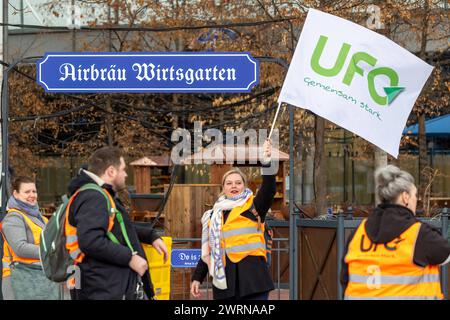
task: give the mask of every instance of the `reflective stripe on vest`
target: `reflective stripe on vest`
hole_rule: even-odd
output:
[[[352,300],[377,299],[397,300],[402,299],[443,299],[440,283],[439,266],[434,266],[419,267],[413,263],[415,246],[421,223],[417,222],[412,225],[397,238],[386,244],[373,244],[366,233],[366,220],[362,221],[349,245],[348,252],[344,260],[348,264],[349,280],[345,293],[345,299]]]
[[[250,209],[253,203],[253,196],[251,196],[244,205],[235,208],[231,210],[226,221],[222,226],[221,238],[222,247],[227,256],[232,262],[236,263],[248,256],[261,256],[267,259],[266,254],[266,246],[264,238],[264,225],[262,224],[260,230],[258,227],[258,222],[242,216],[242,213]]]
[[[78,256],[82,254],[81,250],[79,248],[74,250],[73,249],[70,253],[69,251],[70,256],[73,260],[77,260],[78,257],[80,257]]]
[[[11,253],[10,254],[9,248],[7,245],[7,243],[5,237],[3,236],[4,243],[3,247],[3,251],[2,266],[3,266],[2,273],[2,277],[4,278],[10,276]]]
[[[248,244],[233,246],[228,247],[225,249],[227,253],[236,252],[241,252],[248,251],[252,250],[259,249],[265,250],[265,245],[261,243],[250,243],[252,244]]]
[[[18,262],[26,264],[42,265],[39,259],[34,259],[21,257],[16,254],[12,249],[8,243],[6,238],[3,233],[4,244],[3,247],[3,253],[2,264],[3,268],[2,273],[2,277],[6,277],[10,276],[10,268],[12,263]],[[7,214],[13,213],[17,213],[22,216],[26,225],[31,231],[33,239],[33,244],[39,246],[40,242],[40,235],[42,231],[41,227],[33,222],[27,215],[20,211],[16,209],[9,209]],[[48,222],[48,218],[42,217],[45,224]]]
[[[76,235],[67,235],[66,238],[66,243],[69,243],[76,242],[78,239]]]
[[[2,272],[2,277],[4,278],[10,276],[11,253],[10,254],[9,248],[7,245],[7,243],[4,236],[3,237],[4,242],[3,249],[3,254],[2,263],[3,267]]]
[[[257,233],[261,233],[263,232],[256,227],[243,227],[245,228],[240,228],[232,230],[222,232],[223,239],[224,238],[228,238],[237,235],[243,235]]]
[[[70,225],[68,218],[69,218],[69,210],[71,205],[73,201],[76,196],[81,190],[77,190],[72,196],[69,200],[69,202],[66,208],[64,230],[65,228],[66,242],[66,249],[68,250],[70,257],[74,260],[75,264],[82,262],[85,256],[83,252],[80,250],[78,242],[77,232],[77,228]],[[104,190],[108,198],[111,205],[111,212],[115,212],[116,207],[113,199],[107,190]],[[114,223],[115,214],[110,214],[108,224],[108,233],[112,230]]]
[[[441,277],[437,274],[426,274],[422,276],[379,276],[377,279],[380,285],[389,284],[397,284],[402,285],[415,284],[431,282],[439,282]],[[368,283],[373,280],[374,276],[364,276],[358,275],[352,274],[354,275],[350,275],[349,280],[350,282],[359,283]]]

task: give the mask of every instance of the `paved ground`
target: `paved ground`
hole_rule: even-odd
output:
[[[269,300],[289,300],[289,289],[279,289],[281,290],[276,289],[276,290],[271,291],[269,295]]]
[[[276,289],[276,290],[271,291],[269,295],[269,300],[289,300],[289,290],[287,289],[279,289],[281,290]],[[201,295],[200,299],[207,300],[212,300],[212,292],[210,289],[208,292],[208,297],[205,289],[202,290],[199,291],[201,291]],[[192,296],[191,299],[193,299]]]

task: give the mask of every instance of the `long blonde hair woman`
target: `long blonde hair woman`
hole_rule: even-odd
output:
[[[247,188],[247,180],[245,175],[237,168],[225,173],[222,180],[222,194],[214,205],[212,210],[206,211],[202,218],[202,257],[198,264],[192,279],[191,290],[192,295],[196,298],[200,297],[199,286],[209,272],[213,279],[213,293],[214,299],[224,299],[228,300],[245,299],[263,300],[268,299],[268,293],[274,288],[266,261],[266,247],[264,237],[264,221],[266,214],[271,206],[276,192],[275,174],[263,174],[263,182],[255,197],[251,190]],[[271,141],[267,140],[264,145],[265,158],[271,158]]]

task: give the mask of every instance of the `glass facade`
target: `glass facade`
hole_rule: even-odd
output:
[[[94,20],[99,23],[103,23],[107,21],[108,12],[105,5],[71,0],[60,0],[56,1],[48,0],[9,0],[9,9],[8,20],[9,24],[24,25],[24,28],[16,26],[10,26],[9,29],[14,30],[28,29],[26,25],[34,25],[54,27],[85,26]]]

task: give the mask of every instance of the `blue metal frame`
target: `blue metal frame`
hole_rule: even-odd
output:
[[[298,257],[297,238],[298,236],[296,212],[294,210],[294,200],[295,202],[294,185],[294,132],[293,128],[294,112],[293,106],[289,106],[289,177],[289,212],[290,214],[289,225],[289,285],[290,289],[289,294],[290,300],[298,300]]]

